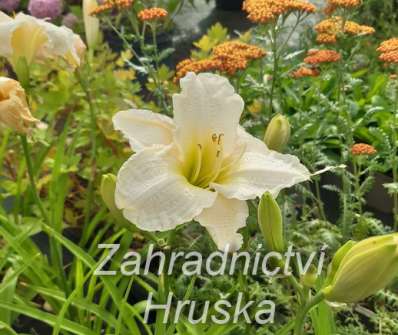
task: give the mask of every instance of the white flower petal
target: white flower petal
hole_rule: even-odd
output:
[[[239,130],[239,142],[246,146],[246,150],[239,161],[224,178],[210,185],[216,190],[228,198],[243,200],[253,199],[260,196],[268,191],[275,196],[284,188],[288,188],[298,183],[308,180],[311,175],[307,168],[301,164],[297,157],[290,155],[282,154],[268,149],[264,143],[247,133]]]
[[[1,13],[0,18],[0,39],[2,42],[0,45],[0,55],[15,61],[20,57],[24,57],[29,63],[36,60],[36,58],[43,59],[62,57],[71,65],[75,67],[80,64],[80,60],[76,46],[76,37],[71,29],[64,27],[59,27],[44,20],[33,17],[20,12],[13,18]]]
[[[15,28],[13,24],[13,19],[4,13],[0,11],[0,40],[2,41],[0,44],[0,55],[5,57],[9,57],[12,53],[11,42],[11,33]]]
[[[38,20],[45,30],[48,38],[48,42],[40,56],[44,58],[44,59],[48,58],[61,57],[65,59],[72,67],[78,67],[80,64],[80,60],[78,52],[76,49],[76,39],[75,35],[72,30],[64,26],[59,27],[46,21],[42,20]]]
[[[246,221],[249,214],[246,201],[242,201],[233,199],[227,199],[219,194],[213,206],[204,210],[196,219],[200,224],[206,228],[220,250],[224,250],[228,244],[230,252],[231,251],[239,250],[243,242],[243,237],[237,231],[246,225]]]
[[[129,141],[131,146],[134,151],[138,151],[155,144],[160,144],[167,145],[171,143],[173,139],[174,124],[172,119],[164,115],[145,110],[128,110],[117,113],[113,118],[113,122],[115,130],[120,130]]]
[[[126,219],[135,224],[140,228],[147,231],[164,231],[172,229],[179,225],[190,221],[202,212],[204,208],[212,207],[217,194],[213,192],[193,186],[180,174],[179,163],[175,157],[175,149],[171,146],[153,146],[134,155],[124,164],[118,174],[115,198],[116,204],[122,210]]]
[[[242,98],[235,93],[234,89],[227,79],[214,74],[204,73],[197,75],[193,73],[189,73],[180,81],[182,92],[173,96],[174,112],[174,118],[177,129],[176,137],[178,142],[184,150],[189,150],[193,145],[195,146],[199,144],[204,145],[210,140],[213,134],[222,135],[223,149],[225,154],[232,152],[235,142],[239,121],[244,105]]]
[[[99,19],[91,14],[98,6],[97,0],[83,0],[83,18],[85,30],[86,39],[87,43],[90,48],[94,48],[99,41],[100,35],[100,23]]]

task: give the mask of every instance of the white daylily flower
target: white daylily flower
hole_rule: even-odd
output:
[[[74,32],[65,26],[59,27],[44,20],[20,13],[13,18],[0,11],[0,56],[6,57],[14,66],[20,58],[25,58],[28,64],[39,61],[60,57],[66,60],[70,66],[75,67],[80,65],[79,51],[77,47],[78,36]]]
[[[232,86],[227,79],[217,75],[204,73],[197,75],[190,73],[181,80],[182,93],[173,96],[174,108],[174,120],[166,116],[142,110],[130,110],[117,113],[113,119],[115,129],[123,132],[135,153],[123,166],[118,174],[115,198],[117,206],[122,209],[124,217],[146,231],[166,231],[194,219],[207,229],[219,248],[223,249],[227,244],[237,249],[242,245],[242,236],[236,232],[245,225],[248,214],[248,207],[246,201],[260,196],[267,191],[276,196],[280,190],[309,179],[310,173],[295,156],[285,155],[269,150],[264,143],[246,132],[238,123],[244,106],[242,98],[236,94]]]

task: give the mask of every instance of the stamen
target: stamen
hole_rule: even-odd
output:
[[[191,184],[195,184],[196,181],[199,176],[201,170],[202,164],[203,159],[202,146],[201,144],[197,144],[198,148],[196,151],[196,158],[195,162],[196,164],[194,166],[190,177],[189,180]]]
[[[218,134],[213,134],[212,136],[212,140],[215,144],[218,140],[219,136],[216,135]]]
[[[220,174],[222,174],[229,170],[231,167],[236,165],[241,159],[246,151],[247,145],[246,143],[240,146],[239,151],[237,154],[231,154],[225,161],[226,164],[223,166],[220,172]]]

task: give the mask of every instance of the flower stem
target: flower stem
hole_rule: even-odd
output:
[[[398,182],[398,134],[397,136],[398,128],[398,82],[396,82],[396,87],[397,89],[395,95],[395,107],[394,105],[395,115],[392,124],[392,149],[393,147],[392,154],[392,167],[393,183],[396,185]],[[398,231],[398,192],[396,189],[393,194],[393,203],[394,231]]]
[[[81,75],[77,70],[76,75],[78,80],[84,92],[89,106],[90,122],[91,151],[90,158],[90,164],[92,168],[92,174],[89,180],[88,187],[88,194],[86,204],[84,211],[84,222],[86,226],[89,222],[93,202],[94,194],[94,182],[96,174],[96,166],[97,144],[97,127],[96,112],[92,96],[88,86],[81,76]]]
[[[304,335],[304,334],[303,330],[306,317],[310,310],[324,300],[324,296],[322,292],[320,292],[311,299],[305,304],[300,309],[296,317],[294,332],[294,335]]]
[[[279,60],[278,46],[277,41],[278,36],[277,31],[277,23],[276,24],[272,25],[271,36],[271,44],[273,56],[273,62],[272,81],[270,94],[270,98],[269,111],[271,117],[273,113],[273,107],[275,91],[276,87],[278,83]]]
[[[48,214],[43,205],[37,190],[34,174],[33,163],[32,163],[30,150],[26,135],[20,135],[21,142],[25,159],[26,161],[28,175],[31,186],[32,192],[34,199],[35,202],[39,209],[44,220],[47,225],[51,226]]]

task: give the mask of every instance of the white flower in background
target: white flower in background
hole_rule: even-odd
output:
[[[99,19],[90,14],[99,6],[96,0],[83,0],[82,6],[84,23],[86,39],[87,44],[91,49],[96,46],[100,39],[100,23]]]
[[[246,201],[260,196],[267,191],[276,196],[280,190],[309,179],[310,173],[295,156],[285,155],[269,150],[264,143],[246,132],[239,124],[240,117],[244,107],[244,103],[227,79],[213,74],[204,73],[197,75],[190,73],[181,80],[182,93],[173,96],[174,110],[174,120],[166,116],[143,110],[130,110],[117,113],[113,119],[115,128],[121,131],[129,139],[132,149],[136,152],[122,167],[118,174],[115,198],[117,206],[122,210],[126,219],[147,231],[166,231],[194,219],[207,229],[219,248],[223,249],[228,244],[234,249],[238,249],[242,243],[242,236],[236,232],[245,225],[248,214],[248,207]]]
[[[15,66],[20,58],[25,58],[28,64],[39,61],[43,61],[60,57],[67,61],[70,66],[75,67],[80,66],[80,59],[76,45],[77,35],[71,30],[63,26],[59,27],[44,20],[20,13],[13,18],[0,11],[0,56],[5,57]]]

